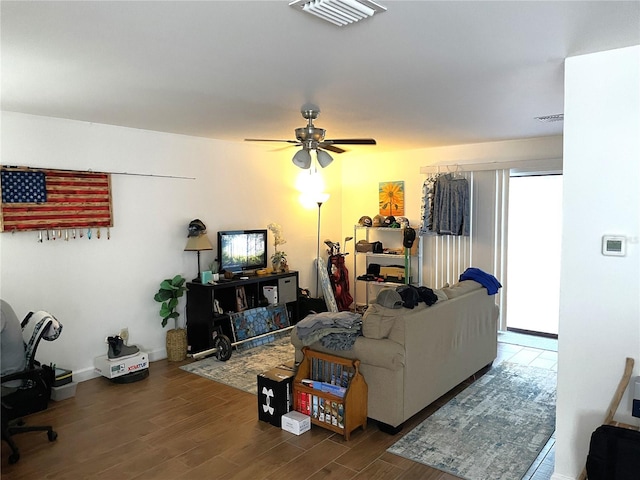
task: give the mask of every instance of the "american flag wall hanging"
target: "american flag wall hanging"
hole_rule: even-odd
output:
[[[113,227],[111,195],[111,176],[107,173],[103,173],[2,166],[0,171],[2,200],[0,211],[0,231],[26,231],[52,229],[63,229],[81,227]]]

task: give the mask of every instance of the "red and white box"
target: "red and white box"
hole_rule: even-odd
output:
[[[109,360],[107,355],[94,358],[94,368],[96,372],[108,378],[115,378],[127,374],[137,372],[144,369],[148,369],[149,365],[148,356],[145,352],[139,352],[137,355],[120,360]]]

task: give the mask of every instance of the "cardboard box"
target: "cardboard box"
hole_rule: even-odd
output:
[[[74,397],[76,392],[77,382],[71,382],[60,386],[53,386],[51,390],[51,399],[55,401],[59,401]]]
[[[392,265],[388,266],[384,265],[380,267],[380,276],[386,280],[393,281],[398,281],[400,282],[404,280],[405,274],[405,270],[404,266],[394,266]]]
[[[94,358],[94,366],[96,372],[108,378],[115,378],[127,374],[139,371],[148,368],[149,364],[147,353],[141,351],[135,356],[119,360],[109,360],[107,355]]]
[[[295,360],[291,360],[277,366],[276,368],[277,368],[290,371],[294,373],[294,375],[297,371],[298,365],[296,365]]]
[[[356,248],[356,252],[365,253],[369,253],[373,251],[373,244],[368,242],[365,240],[361,240],[356,243],[355,248]]]
[[[281,417],[292,409],[292,384],[295,373],[288,369],[276,368],[270,370],[257,375],[258,416],[260,420],[268,422],[277,427],[281,427]]]
[[[299,435],[311,429],[311,423],[310,416],[301,413],[296,411],[291,411],[281,417],[281,428],[284,430],[294,434]]]

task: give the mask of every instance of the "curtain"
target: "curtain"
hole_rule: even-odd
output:
[[[421,225],[421,234],[464,235],[469,235],[470,223],[469,182],[464,175],[447,173],[428,177],[423,184],[423,197],[421,209],[422,220]]]
[[[432,288],[440,288],[446,283],[452,284],[458,281],[460,275],[467,267],[476,267],[495,276],[503,285],[496,297],[500,308],[500,329],[506,329],[503,320],[506,307],[502,302],[506,295],[506,230],[509,169],[460,172],[455,175],[466,178],[469,188],[469,216],[468,235],[439,235],[430,228],[433,222],[430,200],[434,200],[436,174],[428,174],[423,185],[423,196],[421,208],[422,219],[419,234],[423,236],[423,272],[424,284]]]

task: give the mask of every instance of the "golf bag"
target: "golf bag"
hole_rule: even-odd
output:
[[[345,265],[345,258],[344,254],[337,254],[335,255],[330,255],[328,264],[329,276],[334,294],[335,299],[338,306],[339,311],[349,311],[349,307],[353,302],[353,298],[350,293],[348,268]]]

